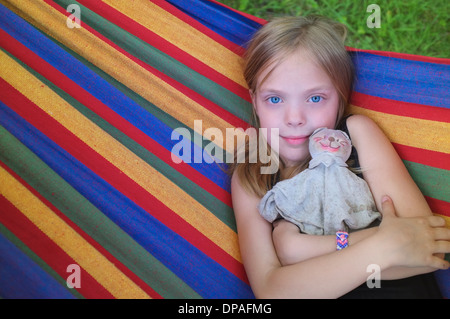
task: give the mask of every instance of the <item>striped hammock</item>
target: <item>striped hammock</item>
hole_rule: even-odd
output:
[[[264,21],[229,9],[214,1],[198,0],[77,0],[0,0],[0,298],[253,298],[240,256],[233,212],[231,207],[229,177],[221,164],[211,163],[210,148],[226,153],[226,128],[247,128],[251,113],[251,106],[240,64],[244,44]],[[410,55],[349,49],[356,65],[358,77],[350,112],[370,116],[386,132],[435,214],[443,216],[450,226],[450,60]],[[450,297],[450,271],[436,271],[444,296]],[[181,140],[186,143],[185,154],[173,152]],[[205,134],[207,128],[218,128],[222,133],[212,137]],[[183,162],[176,155],[191,159]]]

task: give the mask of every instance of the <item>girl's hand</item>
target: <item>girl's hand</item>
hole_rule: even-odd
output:
[[[385,196],[382,202],[382,212],[383,218],[379,228],[378,235],[382,235],[381,239],[386,248],[387,258],[393,262],[392,266],[425,267],[431,267],[437,269],[446,269],[450,266],[449,262],[438,256],[436,254],[450,253],[450,229],[445,228],[445,220],[440,217],[436,216],[405,218],[398,218],[395,213],[395,209],[392,201],[389,197]]]

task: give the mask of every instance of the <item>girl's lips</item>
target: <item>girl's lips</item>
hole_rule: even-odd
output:
[[[298,145],[303,143],[309,139],[309,136],[301,136],[297,137],[293,136],[285,136],[287,137],[282,136],[283,139],[288,143],[292,145]]]

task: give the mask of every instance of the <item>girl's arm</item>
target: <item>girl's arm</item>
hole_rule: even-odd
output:
[[[242,187],[237,176],[233,175],[231,184],[233,204],[236,219],[241,255],[252,289],[256,297],[263,298],[336,298],[350,291],[366,281],[368,276],[367,266],[371,264],[378,264],[382,271],[393,266],[432,266],[438,268],[448,268],[448,263],[432,256],[434,253],[450,251],[450,242],[445,242],[441,245],[435,245],[435,236],[422,236],[429,233],[430,224],[436,224],[440,218],[434,217],[419,219],[400,219],[395,217],[392,208],[388,206],[383,213],[383,221],[375,234],[338,252],[334,252],[306,260],[290,266],[282,266],[276,254],[272,239],[272,225],[262,218],[257,209],[260,198],[250,194]],[[450,239],[450,234],[441,234],[446,240]]]
[[[285,266],[297,263],[312,258],[336,251],[336,240],[335,236],[318,236],[303,234],[300,233],[298,227],[287,221],[281,219],[274,227],[273,236],[274,246],[281,264]],[[429,272],[436,270],[436,268],[428,267],[392,267],[381,272],[381,279],[386,280],[399,279]],[[374,235],[378,230],[378,226],[351,233],[349,236],[349,245],[353,245],[369,236]],[[384,205],[390,205],[392,210],[395,211],[392,201]],[[442,258],[444,254],[436,254]],[[441,223],[443,227],[446,223],[442,221]]]
[[[376,123],[366,116],[360,115],[353,115],[347,119],[347,126],[354,145],[357,151],[364,178],[368,184],[374,197],[378,209],[381,208],[381,199],[384,194],[389,195],[395,206],[396,216],[403,217],[432,216],[432,213],[423,195],[411,177],[405,166],[389,140]],[[436,270],[431,268],[425,269],[415,269],[395,268],[383,273],[383,279],[395,279]],[[438,255],[443,258],[443,254]]]
[[[273,223],[273,240],[277,255],[282,265],[290,265],[311,258],[330,253],[336,250],[336,235],[327,235],[319,236],[300,233],[299,228],[291,222],[281,219],[279,219]],[[349,245],[353,245],[362,240],[372,235],[377,231],[378,227],[373,227],[353,232],[349,234]],[[298,248],[303,245],[302,249]]]
[[[422,194],[410,176],[398,155],[387,138],[375,123],[367,117],[359,115],[353,115],[346,121],[352,141],[358,152],[360,164],[363,171],[364,178],[368,183],[376,202],[378,209],[381,209],[381,199],[383,194],[388,194],[394,201],[396,214],[401,217],[432,216],[431,212]],[[335,236],[311,236],[299,233],[297,227],[287,222],[280,222],[274,229],[275,246],[283,264],[292,264],[319,255],[331,252],[335,249]],[[383,279],[396,279],[436,270],[431,268],[396,268],[384,271],[382,275]],[[350,234],[349,241],[351,245],[369,236],[375,232],[377,228],[371,228]],[[311,249],[298,251],[299,242],[307,244]]]

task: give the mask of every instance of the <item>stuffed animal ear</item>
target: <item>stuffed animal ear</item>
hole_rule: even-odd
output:
[[[324,127],[319,127],[321,128],[317,128],[311,135],[312,136],[321,131],[328,128]]]
[[[351,140],[349,136],[346,132],[342,131],[341,130],[342,134],[346,137],[345,138],[351,142]]]

